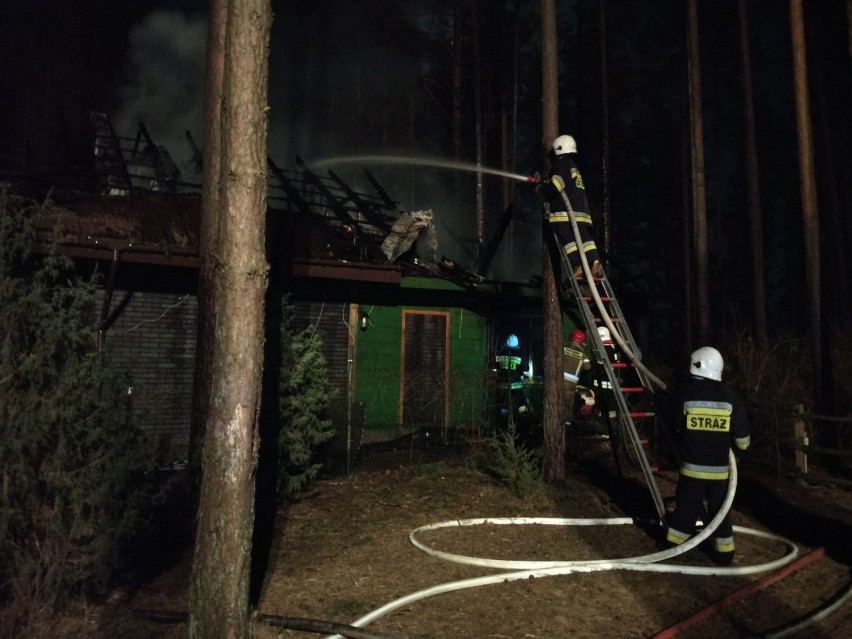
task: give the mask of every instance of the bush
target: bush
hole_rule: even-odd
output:
[[[315,454],[320,444],[330,439],[334,433],[331,421],[322,418],[323,411],[328,407],[331,399],[325,358],[322,352],[322,342],[320,336],[310,327],[298,332],[293,329],[293,310],[291,305],[285,301],[281,341],[282,347],[279,386],[279,412],[281,427],[279,438],[278,491],[289,493],[303,490],[319,473],[322,465],[315,460]]]
[[[493,475],[511,487],[517,496],[524,499],[536,496],[543,487],[541,472],[541,451],[528,449],[518,442],[513,431],[509,430],[496,435],[490,441],[490,447],[491,457],[489,469]]]
[[[3,613],[0,617],[0,634],[26,627],[36,616],[61,607],[72,595],[91,595],[107,584],[122,566],[122,549],[144,523],[148,493],[144,487],[149,449],[141,434],[127,420],[121,379],[109,369],[105,352],[97,348],[97,334],[92,322],[97,280],[78,277],[69,261],[54,255],[39,258],[30,253],[35,223],[45,227],[47,209],[13,197],[0,184],[0,427],[0,545]]]

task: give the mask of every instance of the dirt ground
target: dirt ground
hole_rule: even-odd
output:
[[[786,576],[767,586],[760,582],[773,572],[745,575],[701,575],[616,569],[519,579],[454,591],[407,603],[363,627],[367,635],[411,639],[454,638],[649,638],[680,622],[680,638],[779,636],[818,638],[852,637],[852,597],[824,619],[792,634],[771,634],[829,604],[849,586],[852,557],[852,495],[842,480],[813,470],[808,481],[785,477],[775,468],[753,461],[741,464],[733,523],[793,540],[802,559]],[[403,596],[450,582],[503,572],[507,569],[455,564],[416,548],[408,537],[414,529],[429,524],[475,518],[597,518],[642,517],[654,512],[650,494],[631,463],[621,463],[621,474],[610,453],[596,449],[569,464],[570,478],[566,485],[545,487],[536,495],[523,500],[485,471],[477,451],[464,446],[415,447],[411,444],[361,453],[351,475],[317,481],[310,490],[277,510],[257,609],[256,638],[322,636],[281,627],[280,622],[307,619],[348,624]],[[657,552],[652,533],[638,525],[483,525],[440,528],[418,534],[417,539],[431,548],[448,553],[492,559],[535,561],[612,560]],[[186,624],[174,622],[185,609],[191,550],[186,549],[173,563],[136,589],[117,592],[109,603],[87,611],[89,637],[186,637]],[[776,560],[787,552],[783,542],[737,533],[735,568]],[[709,568],[714,565],[699,548],[665,564]],[[753,583],[761,586],[707,615],[705,608]],[[662,470],[656,478],[664,498],[674,494],[676,474]],[[704,609],[706,617],[696,622],[690,618]]]

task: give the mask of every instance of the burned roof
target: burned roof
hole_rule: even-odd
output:
[[[138,261],[168,262],[172,258],[188,263],[196,262],[199,251],[199,235],[201,215],[201,199],[199,194],[181,194],[161,193],[141,190],[128,197],[112,197],[99,194],[79,193],[73,200],[60,203],[49,202],[47,221],[52,228],[43,228],[44,233],[51,231],[53,239],[63,252],[70,253],[113,251],[121,251],[125,259],[133,256]]]
[[[96,135],[89,173],[76,179],[77,188],[66,186],[54,190],[51,180],[42,177],[39,184],[52,186],[42,192],[50,200],[48,228],[43,228],[42,251],[52,238],[61,253],[82,257],[157,264],[195,268],[199,264],[201,209],[200,185],[183,183],[166,150],[154,143],[143,124],[132,146],[115,134],[106,114],[93,113],[90,122]],[[295,170],[284,170],[268,159],[269,254],[272,261],[286,259],[296,275],[391,282],[399,282],[403,270],[450,280],[469,288],[482,279],[448,259],[418,259],[412,244],[420,235],[431,233],[431,212],[405,212],[366,169],[363,174],[372,192],[357,191],[331,170],[324,176],[313,173],[297,156]]]

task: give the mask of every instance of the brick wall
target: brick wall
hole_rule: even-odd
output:
[[[127,384],[131,391],[132,416],[136,423],[153,435],[158,443],[160,462],[167,463],[186,460],[191,413],[196,331],[197,300],[194,295],[115,291],[112,302],[113,311],[121,308],[118,318],[107,331],[105,343],[118,370],[127,376]]]

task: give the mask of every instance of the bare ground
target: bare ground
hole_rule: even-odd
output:
[[[363,452],[351,475],[317,481],[308,492],[280,507],[270,523],[272,534],[268,552],[257,604],[256,638],[321,636],[269,624],[303,618],[348,624],[398,598],[448,582],[502,572],[494,568],[450,563],[417,549],[408,538],[413,529],[436,522],[486,517],[610,518],[644,516],[654,512],[649,494],[632,465],[623,462],[621,475],[611,456],[598,450],[571,463],[568,483],[543,487],[536,495],[522,499],[484,470],[474,449],[438,446],[425,449],[405,448]],[[796,543],[804,564],[773,584],[761,588],[691,625],[683,620],[769,574],[715,576],[612,570],[524,579],[455,591],[408,603],[366,626],[366,630],[383,636],[413,639],[486,637],[515,639],[553,637],[619,639],[652,637],[679,621],[681,639],[761,636],[814,612],[848,586],[852,561],[852,497],[849,490],[824,472],[811,475],[820,482],[789,478],[754,460],[741,466],[733,523],[782,536]],[[599,526],[485,525],[436,529],[417,536],[420,541],[447,553],[497,559],[551,561],[616,559],[644,555],[657,551],[652,532],[636,525]],[[165,569],[153,574],[138,587],[115,592],[111,600],[67,624],[85,637],[186,637],[186,624],[177,622],[185,609],[192,551],[185,547]],[[781,542],[738,534],[735,566],[747,566],[775,559],[786,552]],[[824,620],[789,636],[799,639],[852,636],[852,599]],[[699,548],[670,563],[709,567],[713,565]],[[663,496],[673,496],[676,474],[663,470],[657,479]]]

